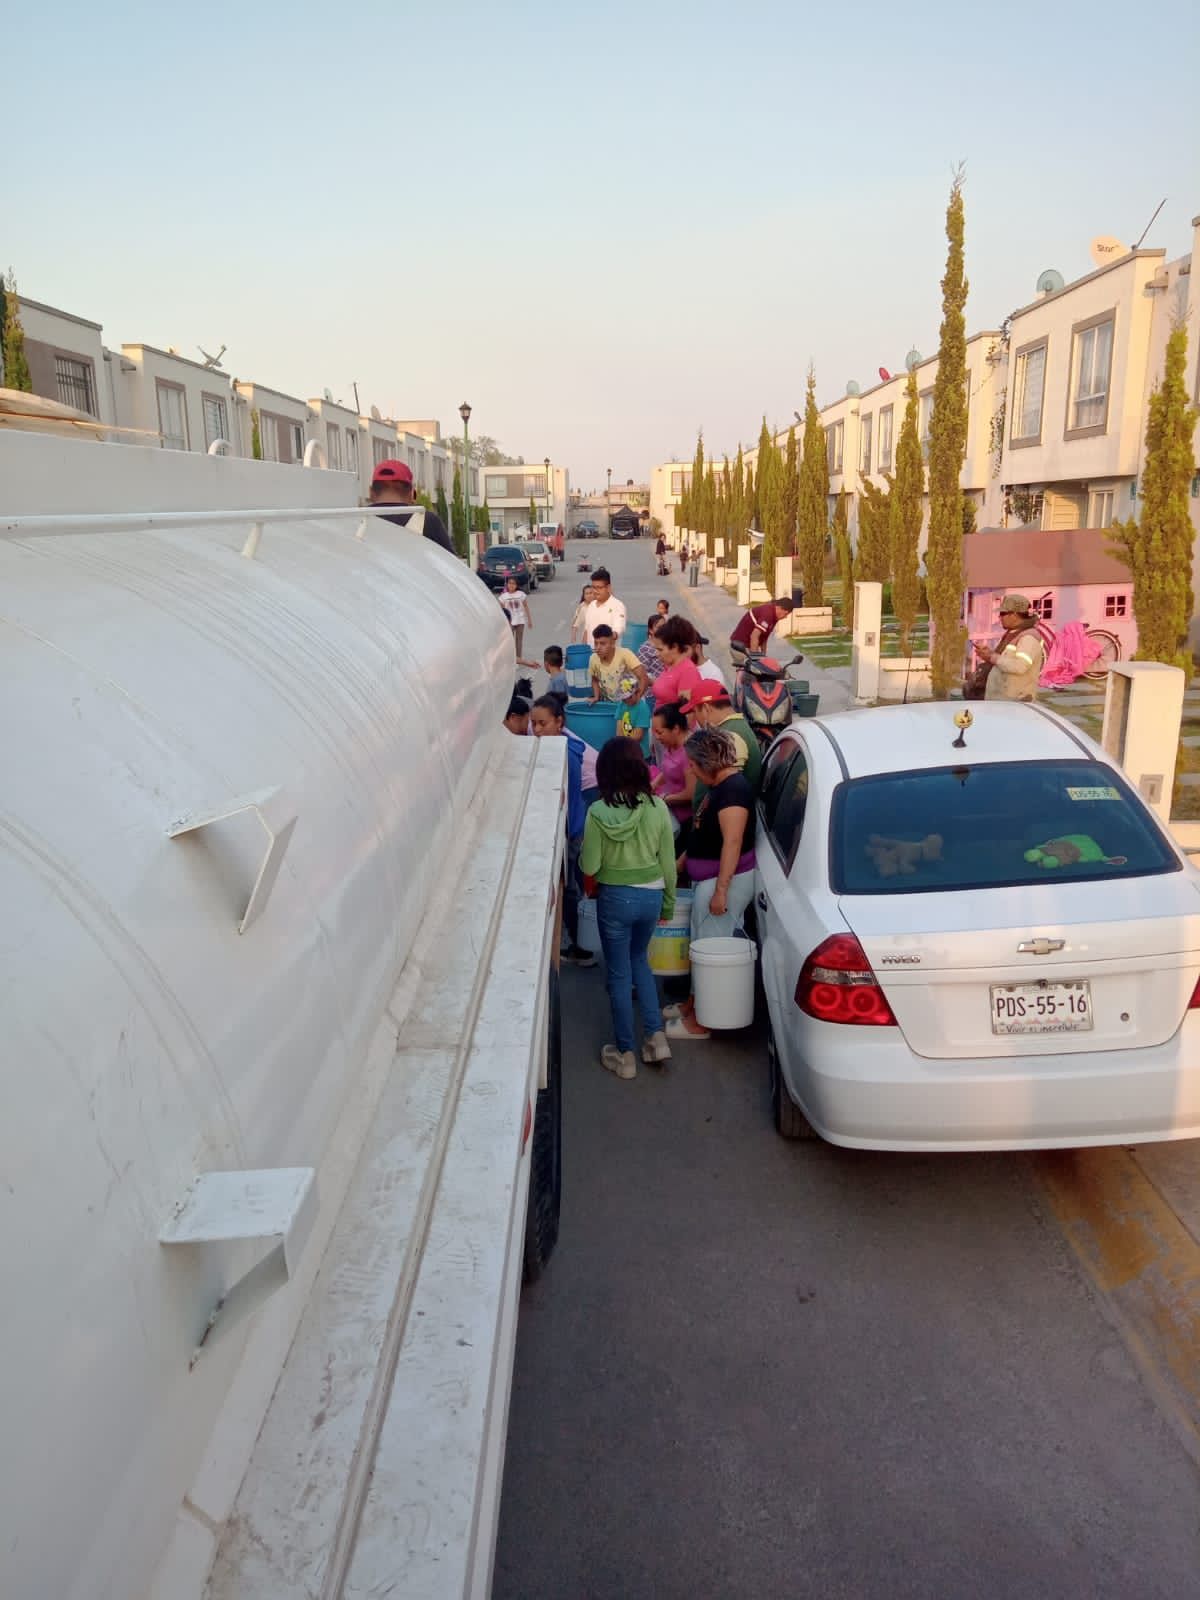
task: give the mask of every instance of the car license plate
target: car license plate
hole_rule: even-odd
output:
[[[991,986],[992,1032],[999,1035],[1074,1033],[1092,1030],[1093,1025],[1090,983],[1080,980]]]

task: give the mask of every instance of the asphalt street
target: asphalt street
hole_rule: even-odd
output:
[[[494,1586],[496,1600],[624,1600],[723,1597],[921,1600],[1200,1597],[1200,1471],[1169,1409],[1161,1409],[1097,1293],[1083,1276],[1023,1156],[895,1156],[783,1143],[771,1126],[760,1031],[678,1046],[669,1070],[621,1082],[600,1069],[597,1052],[609,1036],[602,970],[564,973],[566,1035],[564,1196],[560,1247],[543,1282],[523,1293]],[[570,545],[565,571],[533,597],[528,656],[565,639],[582,578],[573,570],[580,550],[608,564],[631,619],[644,620],[660,593],[687,614],[689,595],[676,578],[657,580],[649,545]]]

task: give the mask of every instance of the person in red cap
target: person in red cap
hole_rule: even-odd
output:
[[[718,729],[731,737],[737,754],[737,767],[746,777],[757,795],[762,763],[761,749],[757,738],[747,722],[732,706],[730,695],[723,685],[708,679],[700,679],[681,707],[683,715],[693,717],[698,728]],[[695,800],[697,805],[703,796],[703,783],[697,785]]]
[[[369,504],[414,508],[418,505],[414,491],[412,470],[407,464],[395,459],[388,459],[378,463],[374,469],[369,496]],[[431,508],[424,511],[423,536],[438,544],[453,555],[454,549],[446,529],[440,518]],[[411,508],[407,515],[386,515],[382,519],[405,527],[411,518]]]

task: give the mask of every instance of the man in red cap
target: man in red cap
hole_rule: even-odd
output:
[[[732,737],[738,757],[738,766],[757,793],[761,774],[762,754],[757,738],[744,718],[733,708],[729,694],[722,684],[706,679],[700,679],[680,708],[684,714],[693,717],[698,728],[716,728]],[[698,782],[693,804],[697,806],[706,786]]]
[[[370,505],[395,505],[399,507],[417,508],[418,503],[414,494],[412,469],[406,464],[396,459],[386,459],[375,466],[370,489],[369,500]],[[455,553],[446,529],[438,515],[431,508],[424,511],[423,536],[438,544],[451,553]],[[381,519],[404,526],[411,520],[411,509],[407,515],[387,515]]]

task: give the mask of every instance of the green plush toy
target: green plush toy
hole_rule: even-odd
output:
[[[1122,864],[1126,858],[1118,856],[1108,857],[1092,837],[1082,834],[1073,834],[1052,839],[1025,852],[1024,860],[1048,870],[1080,863]]]

